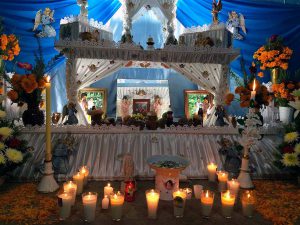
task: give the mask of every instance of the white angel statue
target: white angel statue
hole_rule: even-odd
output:
[[[49,8],[45,8],[45,9],[42,15],[42,10],[40,10],[36,13],[33,31],[34,31],[40,26],[38,25],[42,25],[42,32],[41,30],[38,34],[37,32],[37,36],[41,38],[48,37],[54,37],[56,36],[56,32],[52,25],[51,25],[54,21],[54,10],[52,10]]]
[[[227,29],[233,33],[233,38],[239,40],[243,40],[244,38],[239,32],[240,27],[245,34],[246,34],[246,29],[244,16],[241,14],[236,13],[238,12],[233,11],[228,13],[229,17],[229,18],[226,24],[227,25]]]

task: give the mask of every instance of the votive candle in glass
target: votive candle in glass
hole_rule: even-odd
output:
[[[242,207],[243,215],[247,217],[252,217],[254,212],[255,198],[254,193],[251,191],[245,191],[242,195],[242,200],[241,198],[242,203]]]
[[[222,209],[222,213],[225,218],[231,218],[232,213],[233,211],[235,200],[235,195],[229,192],[231,191],[228,190],[226,191],[221,192],[221,197]]]
[[[83,185],[84,179],[84,175],[83,175],[79,172],[77,173],[73,176],[73,180],[77,185],[77,195],[80,195],[83,191]]]
[[[215,163],[211,163],[207,165],[208,175],[208,179],[210,182],[214,182],[216,181],[216,177],[217,165],[213,164]]]
[[[237,197],[239,192],[240,183],[235,179],[231,179],[230,181],[227,181],[227,186],[229,191],[235,195],[237,199]]]
[[[218,180],[218,187],[220,192],[227,190],[227,189],[228,173],[225,171],[219,171],[217,172]]]
[[[82,200],[84,208],[84,214],[86,223],[87,222],[91,222],[95,220],[96,207],[97,203],[97,193],[93,192],[82,193]]]
[[[63,186],[65,192],[69,192],[72,196],[72,205],[76,204],[75,203],[76,197],[77,188],[77,184],[72,181],[68,181],[64,183]]]
[[[109,199],[107,195],[106,194],[102,200],[102,209],[108,209],[109,207]]]
[[[87,167],[86,166],[82,166],[79,171],[84,177],[84,181],[83,184],[86,185],[88,180],[89,171]]]
[[[204,190],[201,195],[201,201],[202,211],[202,215],[207,218],[210,216],[212,210],[214,199],[214,192],[208,190]]]
[[[120,192],[115,193],[117,194],[113,193],[110,196],[111,211],[112,219],[115,221],[120,221],[122,217],[122,213],[124,201],[124,195]]]
[[[156,219],[157,217],[157,212],[160,195],[160,192],[156,190],[152,189],[146,191],[146,198],[148,210],[148,218],[151,219]]]
[[[184,213],[185,205],[187,196],[186,192],[182,189],[180,189],[178,190],[173,192],[173,200],[174,212],[174,216],[177,218],[183,217]]]
[[[110,196],[113,192],[113,186],[112,188],[110,183],[108,183],[104,188],[104,197],[105,195]]]
[[[190,188],[184,188],[183,190],[186,192],[187,196],[187,198],[188,200],[192,198],[192,189]]]
[[[194,185],[193,188],[194,190],[194,194],[196,199],[200,199],[201,198],[201,194],[203,189],[203,186],[201,185]]]
[[[64,220],[70,216],[72,203],[72,198],[73,198],[71,193],[69,192],[64,192],[66,191],[62,192],[57,195],[58,199],[58,204],[60,208],[59,213],[59,218],[60,220]]]

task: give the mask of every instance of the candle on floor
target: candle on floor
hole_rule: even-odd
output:
[[[236,179],[231,179],[233,180],[227,181],[228,190],[237,197],[239,192],[239,188],[240,184]]]
[[[96,207],[97,203],[97,193],[93,192],[82,193],[82,200],[84,208],[84,214],[86,223],[87,222],[91,222],[95,220]]]
[[[211,164],[207,165],[208,173],[208,180],[212,182],[215,182],[216,181],[216,177],[217,165],[213,164],[215,163],[209,163]]]
[[[60,193],[59,193],[57,197],[58,197],[58,204],[60,208],[59,213],[59,218],[60,220],[64,220],[69,217],[71,212],[72,198],[72,194],[68,192],[62,192]]]
[[[89,171],[87,167],[86,166],[82,166],[79,171],[84,177],[84,185],[86,185],[88,180]]]
[[[184,188],[183,190],[186,192],[187,196],[187,198],[188,200],[192,198],[192,189],[190,188]]]
[[[247,217],[252,217],[254,212],[255,198],[254,193],[251,191],[245,191],[242,195],[242,207],[243,215]]]
[[[75,182],[77,185],[77,190],[76,194],[78,195],[82,193],[83,191],[83,184],[84,176],[79,172],[77,173],[73,176],[74,183]]]
[[[186,197],[187,197],[186,193],[183,189],[179,189],[179,190],[173,192],[173,200],[174,212],[174,216],[177,218],[183,217],[184,213],[185,205],[186,201]]]
[[[194,190],[194,194],[196,199],[200,199],[201,198],[201,194],[203,189],[203,186],[201,185],[194,185],[193,188]]]
[[[110,196],[111,210],[112,219],[115,221],[120,221],[122,217],[122,213],[124,201],[124,195],[120,192],[115,193],[117,194],[112,193]]]
[[[102,200],[102,209],[108,209],[109,207],[109,199],[107,195],[106,194]]]
[[[152,189],[146,191],[146,196],[148,211],[148,218],[151,219],[156,219],[157,217],[157,210],[160,196],[160,192],[156,190]]]
[[[104,187],[104,197],[105,195],[110,196],[113,192],[113,186],[112,188],[110,183],[108,183],[107,186]]]
[[[218,179],[219,185],[218,183],[219,191],[221,192],[227,190],[227,189],[228,173],[225,171],[218,171],[217,173]]]
[[[213,192],[208,190],[204,190],[201,195],[201,201],[202,211],[202,215],[207,218],[210,216],[212,210],[214,199],[214,194]]]
[[[76,197],[77,188],[77,184],[76,184],[72,181],[68,181],[64,183],[63,186],[65,192],[69,192],[72,196],[72,205],[76,204],[75,203]]]
[[[235,196],[228,190],[226,191],[221,192],[222,211],[223,216],[226,218],[231,218],[232,213],[235,201]]]

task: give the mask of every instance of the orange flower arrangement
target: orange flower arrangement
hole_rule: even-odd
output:
[[[0,54],[2,59],[5,60],[11,61],[13,60],[15,56],[19,55],[20,51],[19,41],[18,40],[14,34],[11,34],[7,36],[6,34],[2,34],[0,37],[0,50],[1,48]]]
[[[291,101],[295,101],[295,97],[292,94],[293,91],[299,88],[300,88],[300,84],[299,83],[291,82],[291,81],[287,83],[285,82],[283,82],[279,84],[273,84],[272,86],[272,90],[277,104],[278,102],[279,106],[288,106],[288,102]]]
[[[261,70],[277,68],[282,68],[280,69],[287,70],[288,68],[288,61],[291,57],[293,52],[289,47],[283,45],[283,39],[276,35],[273,35],[269,40],[267,45],[261,47],[254,53],[253,58],[258,61]]]

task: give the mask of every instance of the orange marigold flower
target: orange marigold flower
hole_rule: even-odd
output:
[[[2,59],[4,60],[8,60],[8,56],[6,55],[2,55]]]
[[[231,103],[234,99],[234,94],[230,93],[228,93],[225,98],[225,103],[228,105],[232,104]]]
[[[14,74],[11,79],[12,84],[16,84],[20,82],[21,78],[22,77],[18,74]]]
[[[242,86],[240,86],[236,88],[235,91],[236,94],[240,94],[245,88]]]
[[[261,67],[260,65],[260,68],[261,70],[265,70],[266,68],[266,67],[262,65]]]
[[[39,80],[38,83],[38,87],[41,89],[45,88],[46,84],[46,82],[45,78],[43,78]]]
[[[21,84],[22,88],[28,93],[32,93],[38,86],[37,82],[35,81],[33,81],[27,78],[23,78],[25,79],[22,79]]]
[[[264,77],[264,73],[263,72],[259,72],[258,75],[259,77],[263,78]]]
[[[283,70],[287,70],[288,68],[288,63],[284,63],[280,66]]]
[[[240,104],[240,106],[244,108],[245,107],[249,107],[250,105],[250,101],[242,101]]]
[[[17,100],[18,98],[19,97],[17,92],[13,90],[10,90],[7,94],[8,98],[10,98],[13,102]]]
[[[17,41],[16,36],[13,34],[11,34],[8,36],[8,40],[11,42]]]
[[[32,81],[36,81],[36,76],[34,74],[30,74],[26,77],[28,77],[28,79]]]
[[[287,88],[290,89],[294,89],[295,87],[296,86],[292,83],[288,83],[290,84],[287,84]]]
[[[8,43],[8,39],[6,34],[2,34],[0,37],[1,42],[1,46],[5,46],[5,48],[1,50],[4,50],[6,47]]]

